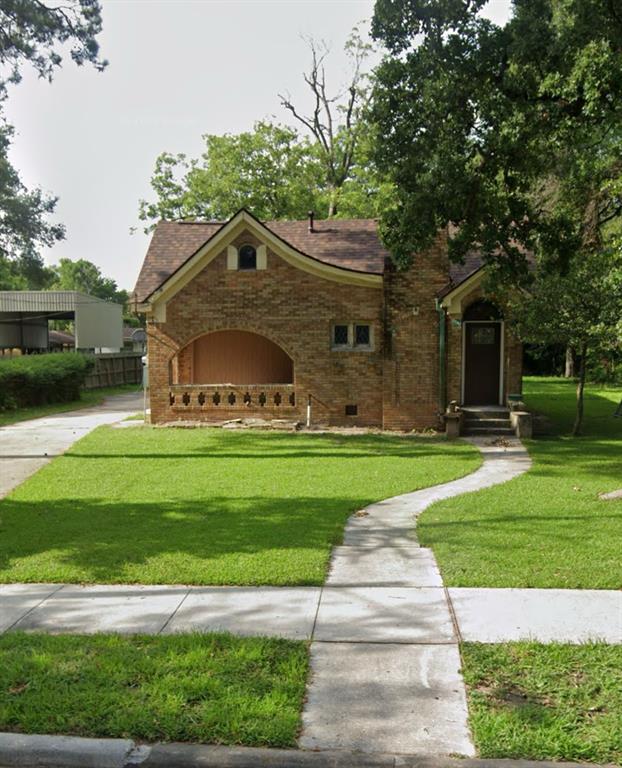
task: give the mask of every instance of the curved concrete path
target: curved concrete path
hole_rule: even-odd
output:
[[[466,694],[460,671],[459,638],[448,599],[432,551],[418,546],[414,532],[417,515],[436,501],[505,482],[527,471],[531,459],[519,440],[477,439],[470,440],[483,454],[484,462],[476,472],[457,480],[375,503],[351,517],[346,526],[343,545],[334,549],[328,579],[321,595],[311,650],[311,678],[307,693],[300,744],[304,748],[356,750],[366,752],[383,752],[474,755],[467,720]]]

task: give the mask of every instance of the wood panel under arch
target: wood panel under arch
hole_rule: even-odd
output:
[[[247,331],[230,330],[213,332],[197,339],[193,342],[193,365],[192,384],[284,384],[293,383],[293,363],[290,357],[276,344],[266,337]]]

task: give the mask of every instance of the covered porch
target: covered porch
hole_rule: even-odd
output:
[[[296,419],[302,414],[296,391],[293,360],[288,353],[272,340],[258,333],[239,329],[215,331],[199,336],[179,351],[170,363],[169,403],[171,410],[180,418],[211,420],[251,417],[270,419]]]

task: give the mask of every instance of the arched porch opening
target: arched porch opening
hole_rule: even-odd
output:
[[[195,339],[178,353],[176,363],[172,368],[172,384],[210,385],[247,385],[294,384],[294,364],[290,356],[278,345],[265,336],[253,332],[241,330],[224,330],[208,333]]]

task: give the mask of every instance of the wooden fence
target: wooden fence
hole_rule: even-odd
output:
[[[143,375],[142,357],[141,353],[122,352],[114,353],[95,355],[95,367],[85,380],[85,389],[93,389],[128,384],[141,384]]]

